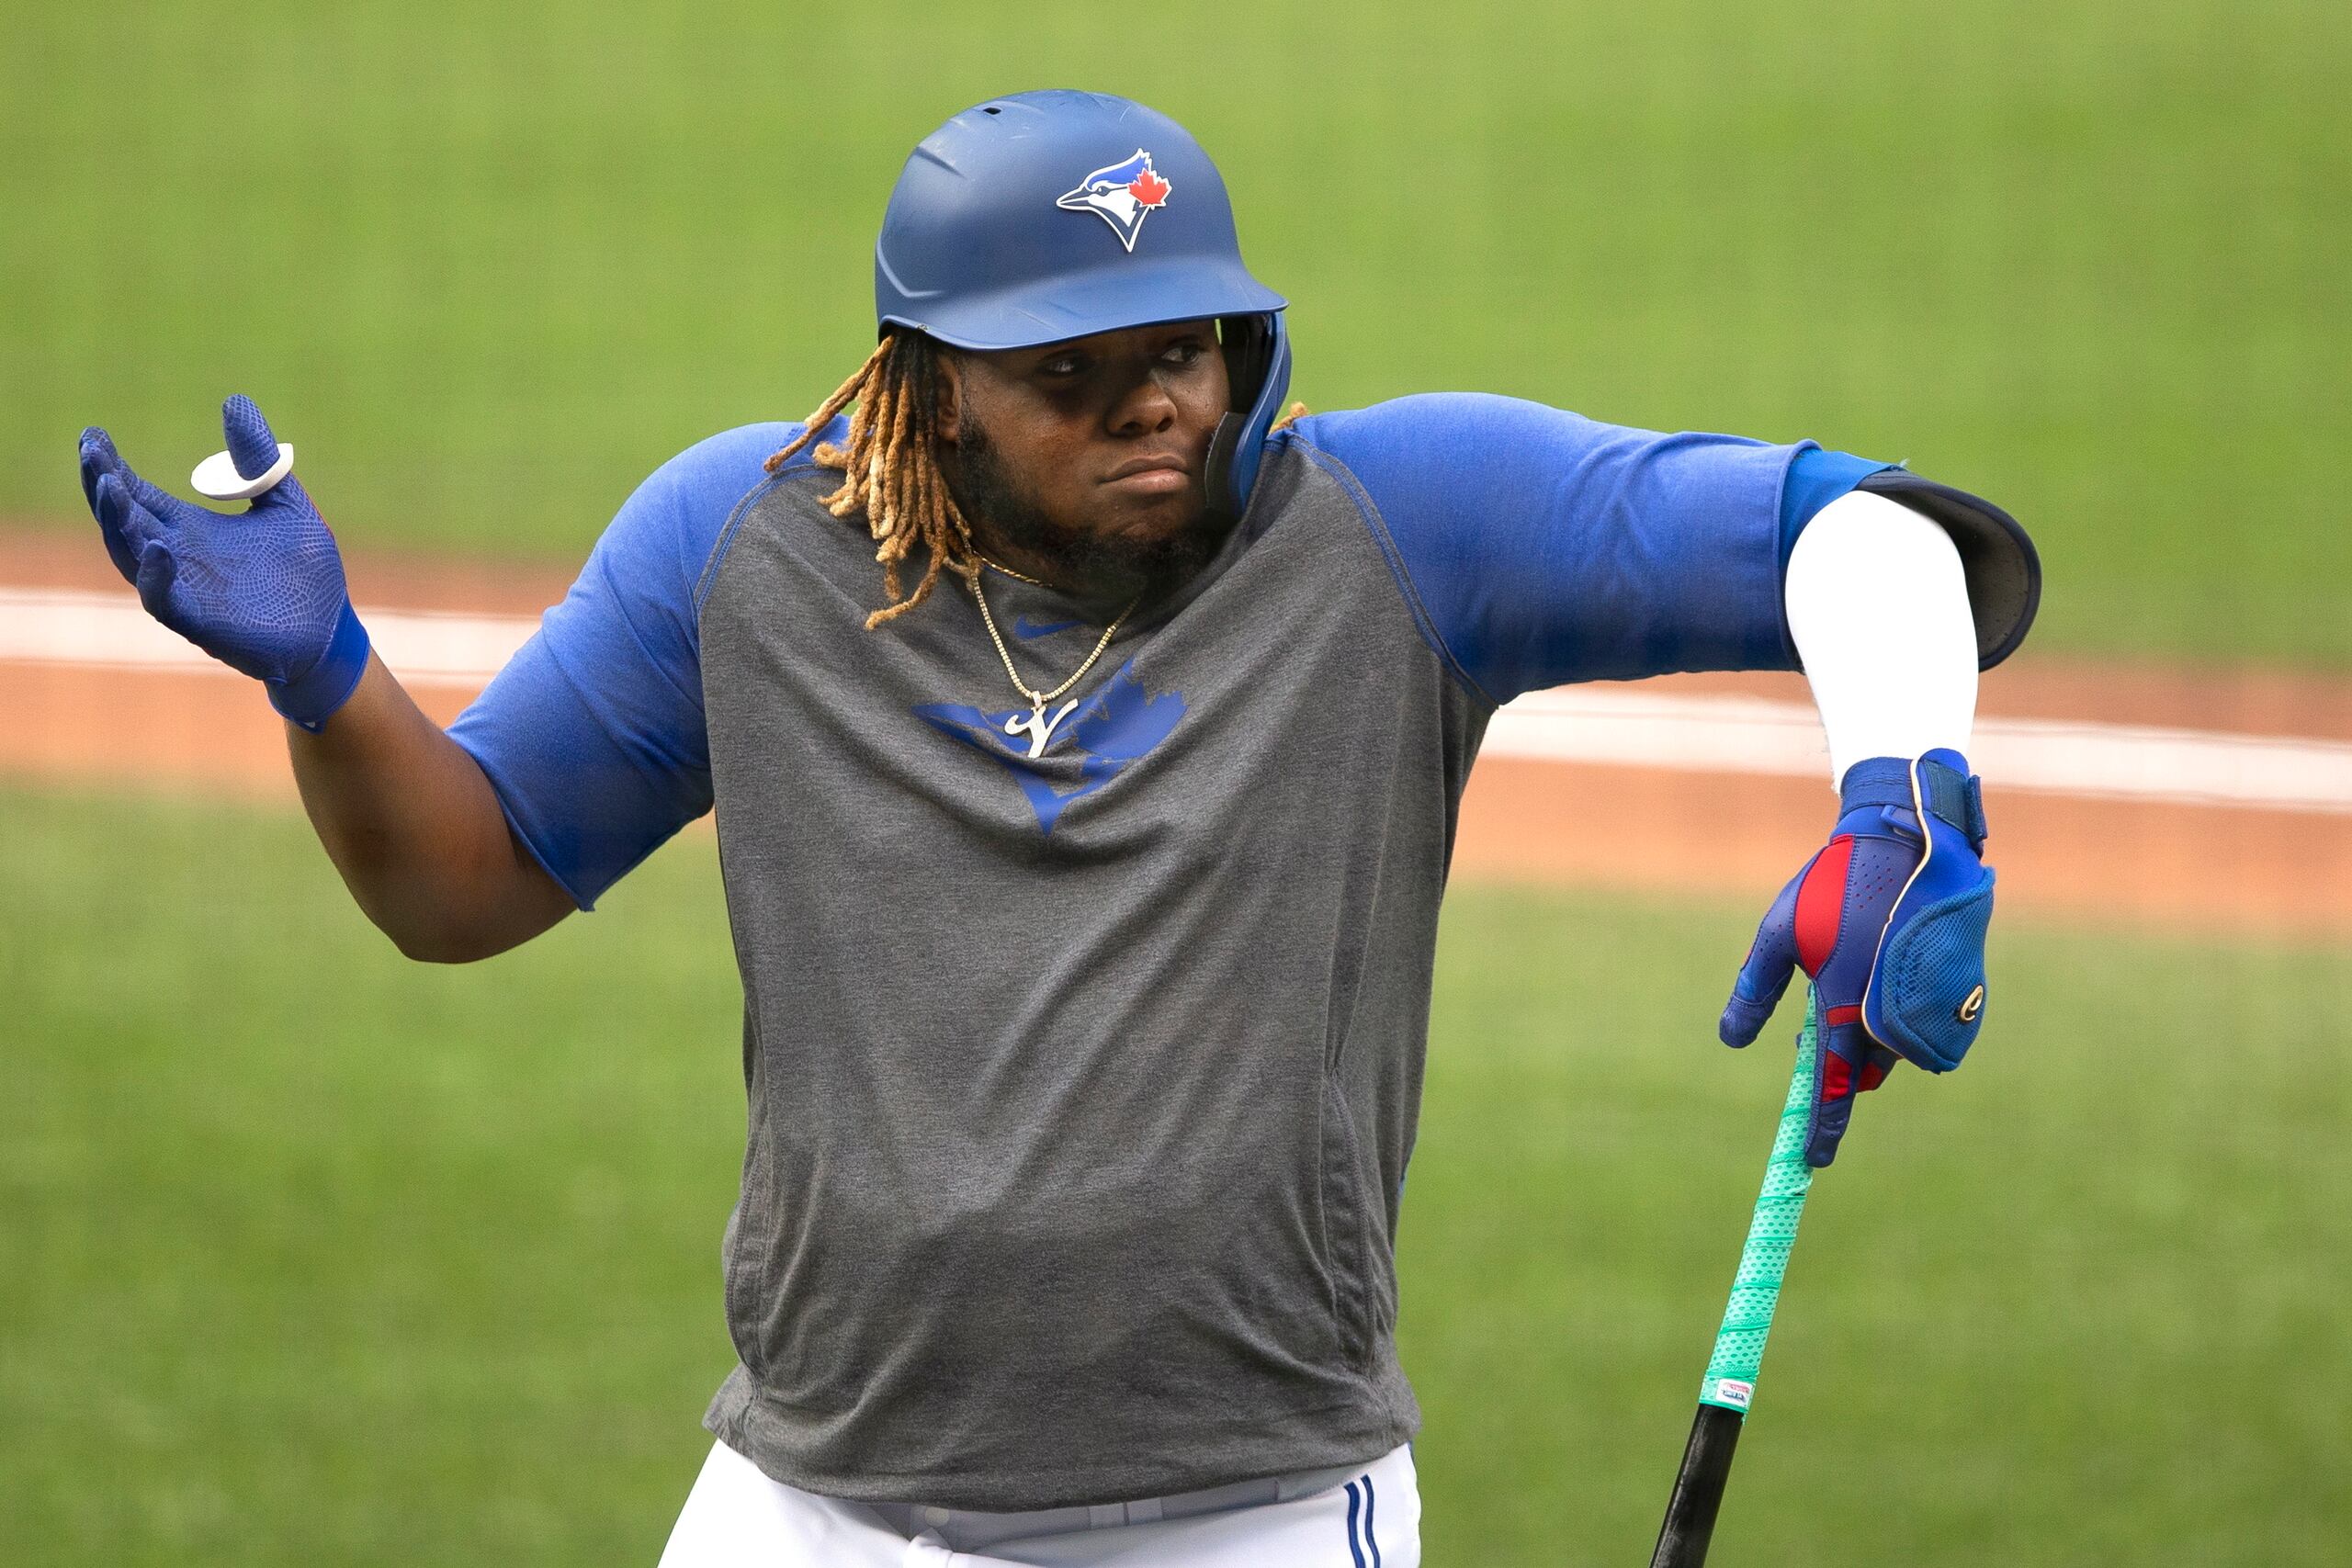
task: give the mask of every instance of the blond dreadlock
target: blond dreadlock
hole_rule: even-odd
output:
[[[838,518],[865,513],[891,603],[866,617],[866,629],[873,630],[923,604],[944,569],[972,579],[980,567],[969,530],[938,467],[936,418],[941,369],[933,341],[919,332],[887,333],[868,359],[810,415],[803,433],[764,463],[772,475],[820,434],[843,408],[854,403],[846,447],[822,442],[812,454],[817,466],[842,470],[843,481],[821,502]],[[923,574],[911,594],[901,593],[900,564],[918,542],[927,547],[929,559]],[[1272,428],[1281,431],[1308,412],[1304,402],[1295,402]]]
[[[925,602],[944,569],[969,578],[978,570],[969,527],[956,503],[938,465],[937,410],[941,374],[938,352],[931,339],[917,332],[887,333],[869,358],[811,414],[802,434],[764,463],[772,475],[819,435],[843,408],[854,403],[845,446],[824,442],[814,448],[815,464],[843,471],[842,483],[821,502],[836,518],[863,513],[884,570],[884,588],[891,602],[867,617],[865,626],[873,630]],[[912,593],[902,593],[900,565],[919,542],[928,548],[928,563]]]

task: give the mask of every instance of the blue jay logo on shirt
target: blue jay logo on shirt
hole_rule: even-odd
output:
[[[989,756],[1004,767],[1036,814],[1042,831],[1050,834],[1067,806],[1103,786],[1165,739],[1188,710],[1180,693],[1149,694],[1136,676],[1132,659],[1054,728],[1052,743],[1042,757],[1031,758],[1026,740],[1007,731],[1008,723],[1029,711],[1024,707],[990,712],[959,703],[918,705],[910,712],[942,733]]]
[[[1089,173],[1077,187],[1057,198],[1057,208],[1077,211],[1093,211],[1107,222],[1131,254],[1145,218],[1166,203],[1173,185],[1153,169],[1151,154],[1139,148],[1129,159]]]

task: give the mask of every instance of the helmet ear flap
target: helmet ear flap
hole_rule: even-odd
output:
[[[1290,355],[1281,313],[1219,318],[1219,340],[1227,368],[1232,410],[1221,418],[1212,436],[1204,469],[1204,488],[1210,507],[1237,520],[1246,510],[1261,462],[1263,446],[1289,386]]]
[[[1238,408],[1247,410],[1255,400],[1272,359],[1272,318],[1261,315],[1239,315],[1218,318],[1217,326],[1220,347],[1227,366],[1231,391],[1231,400]]]

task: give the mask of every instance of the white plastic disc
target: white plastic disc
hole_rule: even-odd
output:
[[[204,459],[193,470],[190,483],[197,492],[209,499],[223,501],[253,499],[271,490],[291,471],[295,451],[289,445],[279,443],[277,460],[260,475],[247,479],[239,474],[231,453],[223,449]]]

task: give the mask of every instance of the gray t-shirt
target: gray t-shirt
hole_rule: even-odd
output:
[[[752,426],[694,448],[633,497],[564,604],[452,732],[484,763],[519,834],[582,904],[712,802],[742,991],[749,1128],[741,1201],[725,1235],[726,1315],[741,1361],[710,1406],[708,1427],[778,1481],[834,1496],[1007,1511],[1154,1495],[1377,1457],[1414,1433],[1419,1412],[1396,1355],[1395,1236],[1419,1099],[1437,917],[1463,784],[1494,703],[1558,679],[1789,663],[1779,599],[1781,481],[1798,448],[1624,430],[1504,400],[1430,398],[1309,420],[1273,441],[1244,523],[1177,600],[1120,629],[1039,757],[1005,723],[1023,711],[963,581],[876,632],[862,627],[881,590],[870,538],[819,504],[835,478],[799,462],[771,478],[757,467],[792,431]],[[1051,590],[989,572],[989,604],[1032,686],[1060,682],[1095,645],[1102,623]]]

